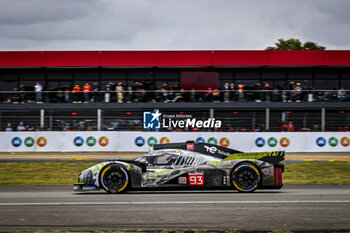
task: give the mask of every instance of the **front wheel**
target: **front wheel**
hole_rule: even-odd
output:
[[[128,173],[124,167],[120,165],[116,164],[110,164],[106,166],[101,170],[101,171],[99,179],[100,180],[100,184],[105,191],[109,193],[117,193],[126,192],[129,182],[129,177]]]
[[[255,191],[258,187],[260,183],[261,177],[260,173],[256,166],[250,163],[243,163],[241,164],[240,164],[232,170],[231,175],[231,180],[234,187],[240,192],[251,192]]]

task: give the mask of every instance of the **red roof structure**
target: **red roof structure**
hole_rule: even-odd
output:
[[[6,51],[0,52],[0,67],[18,68],[23,67],[28,68],[33,67],[134,67],[232,67],[256,67],[263,66],[272,67],[276,66],[293,67],[321,66],[328,67],[350,67],[350,50],[309,50],[287,51],[231,51],[217,50],[211,51],[206,51]]]

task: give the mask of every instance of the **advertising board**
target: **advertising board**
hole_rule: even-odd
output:
[[[59,131],[39,132],[0,132],[0,152],[48,152],[53,151],[61,152],[98,151],[116,151],[120,152],[124,151],[147,152],[152,146],[152,144],[158,144],[178,142],[182,142],[190,140],[215,144],[245,152],[259,152],[284,150],[287,152],[343,152],[350,151],[350,133],[346,132],[270,132],[253,133],[247,132],[243,133],[233,132],[149,132],[127,131],[113,131],[65,132]]]

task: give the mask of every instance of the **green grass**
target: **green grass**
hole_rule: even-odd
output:
[[[72,163],[64,162],[48,162],[44,163],[0,163],[0,185],[71,185],[76,182],[78,177],[76,174],[97,163],[77,162]],[[287,163],[285,166],[285,171],[283,174],[283,184],[350,184],[350,163]]]
[[[79,173],[87,168],[96,164],[97,163],[73,162],[72,163],[66,162],[45,162],[43,163],[1,163],[0,166],[0,185],[71,185],[76,182],[77,182],[78,174]]]
[[[285,164],[285,171],[283,174],[283,183],[286,184],[350,184],[350,163],[310,163],[307,162],[303,163],[289,163]]]

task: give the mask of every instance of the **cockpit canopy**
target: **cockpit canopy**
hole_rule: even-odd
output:
[[[195,152],[191,152],[183,150],[163,149],[165,150],[157,150],[150,153],[144,155],[136,159],[136,161],[145,163],[149,166],[166,167],[178,167],[193,166],[207,163],[215,160],[209,156],[203,155]]]

